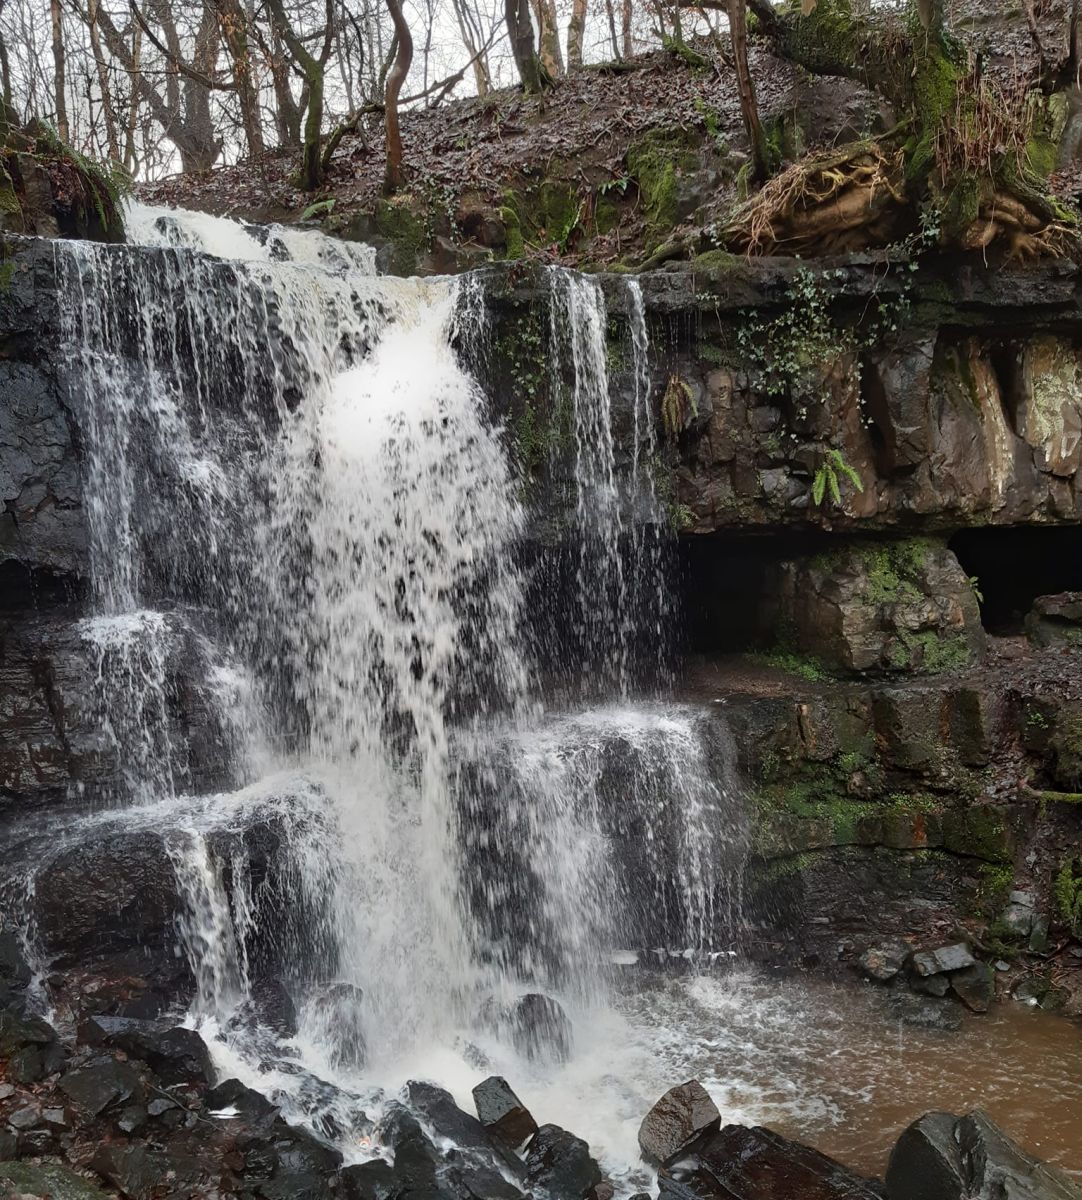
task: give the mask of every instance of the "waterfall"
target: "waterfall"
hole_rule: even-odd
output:
[[[93,612],[80,627],[94,658],[103,732],[121,761],[120,809],[88,820],[160,828],[185,906],[177,931],[197,984],[191,1016],[219,1056],[302,1118],[328,1102],[320,1080],[332,1080],[340,1097],[397,1078],[411,1061],[462,1060],[476,1041],[501,1054],[499,1013],[525,991],[546,990],[578,1015],[605,1006],[616,951],[702,956],[730,942],[745,840],[731,746],[715,713],[633,696],[664,689],[672,625],[665,516],[654,485],[654,421],[648,326],[641,289],[627,282],[614,336],[600,281],[555,269],[549,274],[551,379],[572,413],[574,630],[589,707],[547,712],[536,684],[520,555],[526,519],[504,431],[474,376],[491,343],[483,274],[425,281],[376,278],[371,251],[314,235],[134,205],[128,225],[136,246],[56,245],[57,278],[70,297],[61,331],[72,405],[84,430]],[[200,793],[175,724],[182,664],[199,672],[198,692],[221,734],[220,792]],[[259,999],[272,982],[296,1002],[297,1028],[272,1031]],[[611,337],[621,338],[627,365],[610,377]]]

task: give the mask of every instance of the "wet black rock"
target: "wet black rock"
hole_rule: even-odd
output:
[[[532,1115],[525,1107],[503,1077],[491,1076],[473,1088],[472,1092],[479,1120],[489,1134],[510,1149],[515,1149],[522,1145],[537,1132],[538,1126]]]
[[[273,1118],[278,1112],[278,1108],[262,1094],[248,1087],[236,1079],[228,1079],[211,1088],[205,1095],[204,1102],[207,1109],[213,1112],[231,1109],[235,1109],[238,1114],[254,1121],[261,1121],[267,1118]],[[151,1116],[161,1115],[152,1111]]]
[[[14,1081],[25,1085],[35,1083],[43,1079],[45,1074],[41,1049],[35,1046],[25,1046],[11,1056],[8,1062],[8,1076]]]
[[[947,1113],[928,1113],[906,1128],[891,1153],[886,1175],[886,1189],[890,1200],[1082,1200],[1082,1190],[1057,1169],[1042,1163],[1021,1149],[979,1109],[959,1118]]]
[[[362,1164],[356,1164],[343,1168],[340,1177],[341,1193],[345,1200],[394,1200],[399,1194],[397,1178],[394,1168],[383,1159],[376,1159]]]
[[[987,964],[979,962],[970,967],[951,973],[950,978],[951,988],[961,1001],[972,1011],[978,1013],[987,1013],[995,997],[995,970]]]
[[[208,1084],[214,1074],[208,1049],[198,1033],[165,1021],[147,1021],[130,1018],[101,1016],[91,1019],[90,1024],[99,1030],[105,1044],[117,1047],[133,1057],[147,1062],[164,1083],[200,1082]]]
[[[43,868],[36,879],[35,901],[39,936],[47,953],[61,960],[85,963],[95,952],[111,952],[154,946],[172,951],[175,940],[175,920],[179,905],[175,874],[162,840],[154,833],[141,832],[128,835],[108,835],[65,850]]]
[[[326,1030],[332,1049],[332,1059],[338,1066],[353,1070],[363,1069],[368,1054],[363,1026],[363,991],[352,984],[340,981],[325,985],[312,1002],[312,1018]]]
[[[527,1153],[525,1178],[529,1186],[544,1191],[561,1200],[583,1200],[603,1179],[602,1173],[596,1161],[591,1157],[588,1144],[583,1140],[553,1124],[542,1125],[529,1144]]]
[[[490,1134],[477,1119],[457,1107],[450,1093],[433,1085],[411,1081],[404,1090],[409,1105],[436,1137],[455,1147],[442,1156],[433,1154],[442,1191],[465,1200],[475,1196],[480,1200],[516,1200],[522,1193],[508,1182],[508,1178],[521,1179],[523,1170],[521,1161],[501,1142]],[[402,1125],[413,1138],[412,1125]]]
[[[250,990],[250,997],[240,1008],[236,1019],[245,1024],[262,1025],[272,1030],[281,1037],[290,1038],[296,1035],[298,1027],[296,1006],[286,986],[279,979],[262,979],[253,983]],[[363,1061],[363,1036],[360,1043],[361,1057]]]
[[[878,1183],[858,1175],[822,1153],[763,1128],[731,1125],[704,1139],[689,1156],[662,1172],[662,1196],[697,1197],[701,1200],[860,1200],[883,1200]]]
[[[11,930],[0,931],[0,980],[15,988],[25,986],[31,978],[31,970],[26,961],[19,938]]]
[[[9,1057],[25,1047],[43,1047],[55,1042],[57,1037],[56,1031],[46,1022],[35,1016],[21,1016],[11,1009],[0,1011],[0,1057]]]
[[[925,977],[914,976],[910,978],[910,984],[911,990],[919,994],[941,998],[947,995],[951,985],[949,976],[945,974],[937,974]]]
[[[69,1098],[76,1110],[88,1117],[96,1116],[112,1106],[131,1101],[142,1104],[146,1097],[146,1090],[141,1072],[134,1063],[116,1060],[110,1056],[103,1056],[62,1076],[58,1086]]]
[[[572,1025],[561,1005],[551,998],[539,993],[529,993],[519,998],[508,1011],[507,1022],[512,1042],[519,1053],[530,1059],[563,1062],[570,1057],[573,1042]]]
[[[703,1135],[715,1132],[720,1128],[721,1119],[719,1110],[698,1080],[691,1080],[667,1091],[645,1117],[638,1132],[638,1143],[644,1159],[655,1165],[666,1165],[682,1154]]]
[[[972,966],[977,962],[966,943],[956,943],[918,952],[913,955],[910,961],[911,968],[917,976],[924,977],[964,969]]]

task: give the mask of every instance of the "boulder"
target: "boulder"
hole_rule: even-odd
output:
[[[570,1057],[573,1039],[571,1022],[558,1002],[542,994],[530,993],[519,998],[508,1011],[506,1021],[513,1044],[518,1052],[528,1059],[563,1062]]]
[[[480,1187],[487,1191],[486,1200],[500,1200],[509,1194],[505,1175],[518,1180],[522,1174],[522,1164],[510,1148],[490,1133],[480,1121],[457,1107],[450,1092],[430,1084],[410,1080],[405,1089],[405,1095],[412,1110],[418,1114],[432,1133],[462,1153],[450,1157],[445,1165],[452,1177],[461,1176],[469,1188]],[[510,1189],[513,1195],[519,1195],[515,1189]]]
[[[934,674],[963,667],[975,661],[985,645],[978,605],[968,580],[953,552],[941,541],[919,538],[882,543],[854,542],[827,553],[779,562],[773,586],[768,587],[764,617],[770,627],[789,629],[794,649],[833,669],[857,673],[913,673]]]
[[[974,1013],[987,1013],[995,996],[995,970],[986,963],[977,962],[972,966],[951,973],[949,977],[951,988],[961,1001]]]
[[[1061,1172],[1026,1153],[979,1109],[960,1118],[948,1113],[932,1112],[918,1119],[902,1133],[890,1156],[886,1174],[887,1200],[1082,1200],[1082,1190]]]
[[[602,1182],[603,1177],[600,1167],[590,1155],[588,1143],[555,1125],[542,1125],[531,1141],[527,1151],[525,1177],[529,1186],[564,1200],[585,1200],[589,1193]]]
[[[121,1049],[134,1058],[146,1061],[165,1083],[200,1082],[208,1084],[214,1075],[208,1048],[196,1031],[176,1026],[167,1021],[151,1021],[120,1017],[98,1016],[87,1023],[99,1031],[104,1043]]]
[[[1025,626],[1028,637],[1035,644],[1042,647],[1058,646],[1082,647],[1082,592],[1068,592],[1055,595],[1038,597],[1026,617]]]
[[[910,946],[899,938],[867,949],[858,959],[859,966],[864,975],[877,982],[887,983],[893,980],[901,971],[910,952]]]
[[[307,1014],[311,1035],[331,1047],[331,1060],[336,1066],[350,1070],[362,1070],[368,1054],[363,1024],[363,991],[349,982],[338,981],[321,986],[321,990],[311,998]]]
[[[0,1014],[0,1058],[11,1056],[26,1047],[43,1047],[55,1042],[57,1037],[56,1031],[46,1022],[34,1016],[22,1017],[10,1010],[2,1010]]]
[[[204,1100],[207,1109],[212,1112],[233,1109],[240,1115],[250,1120],[259,1121],[277,1114],[279,1109],[260,1093],[248,1087],[236,1079],[228,1079],[211,1088],[205,1095]],[[154,1105],[159,1102],[152,1102],[149,1115],[156,1116],[165,1110],[154,1111]]]
[[[643,1120],[638,1133],[638,1143],[644,1159],[654,1165],[666,1165],[682,1154],[703,1135],[715,1132],[720,1128],[721,1118],[719,1110],[698,1080],[692,1080],[672,1088],[656,1103]]]
[[[489,1134],[512,1151],[522,1145],[537,1132],[538,1126],[532,1115],[525,1107],[503,1077],[491,1076],[474,1087],[472,1091],[479,1120]]]
[[[346,1200],[394,1200],[398,1194],[397,1179],[394,1168],[383,1159],[374,1159],[364,1163],[351,1165],[343,1168],[340,1177],[341,1193]]]
[[[133,1063],[116,1060],[110,1056],[103,1056],[62,1076],[58,1085],[78,1111],[88,1117],[96,1116],[114,1104],[131,1101],[142,1103],[145,1099],[146,1091],[141,1072]]]
[[[965,943],[957,943],[915,953],[910,960],[911,969],[918,977],[926,977],[941,973],[957,971],[974,966],[977,961]]]
[[[730,1125],[702,1140],[691,1154],[673,1166],[662,1171],[662,1178],[671,1180],[682,1191],[663,1186],[661,1195],[728,1200],[883,1200],[876,1182],[858,1175],[826,1155],[764,1128]]]
[[[171,953],[176,940],[175,921],[179,908],[176,879],[171,860],[160,837],[151,831],[128,834],[108,834],[63,850],[42,868],[37,877],[34,898],[39,936],[46,952],[60,960],[84,962],[94,954],[155,946]]]

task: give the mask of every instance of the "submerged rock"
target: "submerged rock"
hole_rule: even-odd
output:
[[[719,1110],[698,1080],[691,1080],[668,1090],[644,1118],[638,1133],[638,1143],[644,1159],[655,1165],[666,1165],[683,1153],[699,1138],[720,1128],[721,1118]]]
[[[921,1117],[904,1131],[891,1153],[886,1175],[888,1200],[1082,1200],[1082,1191],[1065,1174],[1027,1154],[979,1109],[959,1118],[949,1113],[933,1112]]]
[[[589,1193],[603,1181],[601,1168],[591,1156],[588,1143],[552,1123],[540,1127],[528,1146],[526,1161],[526,1181],[532,1188],[540,1189],[561,1200],[585,1200]]]
[[[367,1057],[367,1047],[363,1024],[363,991],[349,982],[338,981],[327,985],[311,1000],[310,1019],[322,1039],[329,1043],[331,1060],[337,1066],[352,1070],[363,1070]]]
[[[512,1151],[522,1145],[537,1132],[538,1126],[531,1113],[524,1106],[504,1078],[492,1075],[473,1088],[472,1092],[479,1120],[487,1132]]]
[[[661,1172],[661,1196],[679,1200],[852,1200],[883,1200],[877,1182],[864,1178],[820,1152],[764,1128],[730,1125],[704,1139],[691,1155]]]

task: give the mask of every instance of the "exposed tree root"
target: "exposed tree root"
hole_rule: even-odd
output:
[[[883,244],[904,214],[906,202],[901,151],[873,142],[862,142],[823,154],[813,155],[788,167],[738,210],[724,232],[726,243],[751,255],[776,254],[829,254]]]
[[[752,256],[786,254],[819,256],[887,246],[917,226],[914,198],[907,188],[903,150],[885,140],[858,143],[793,163],[742,206],[721,233],[726,246]],[[939,230],[943,248],[983,251],[994,244],[1008,259],[1071,255],[1078,247],[1077,229],[1059,213],[1051,200],[1013,174],[1000,181],[972,176],[938,191],[937,202],[949,212],[957,189],[968,187],[973,193],[968,212],[960,211]]]

